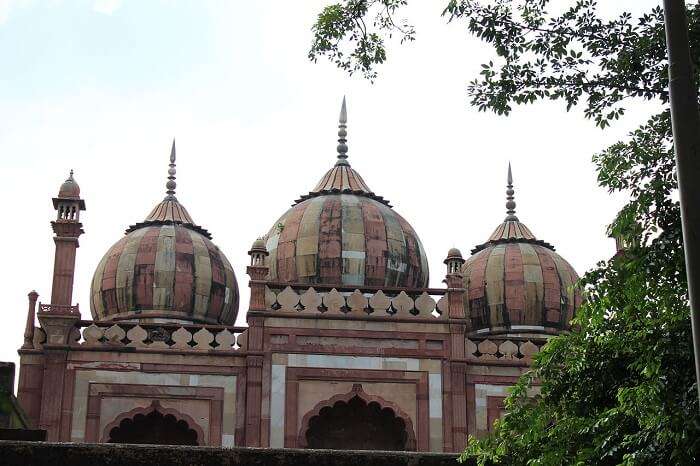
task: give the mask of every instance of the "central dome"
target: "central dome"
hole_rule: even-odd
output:
[[[269,277],[271,281],[349,286],[399,287],[416,288],[427,287],[429,276],[426,254],[418,236],[408,222],[395,211],[386,200],[372,192],[362,178],[348,163],[346,139],[346,107],[343,99],[339,128],[338,161],[322,178],[313,190],[299,199],[272,227],[267,234],[266,246],[269,253]]]

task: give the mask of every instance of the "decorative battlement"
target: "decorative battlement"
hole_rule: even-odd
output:
[[[321,285],[291,284],[268,282],[265,287],[265,310],[270,312],[311,314],[330,318],[344,315],[358,317],[426,318],[434,319],[448,318],[446,289],[365,288],[359,289],[351,287],[333,287]]]
[[[246,327],[238,327],[203,325],[184,325],[160,323],[146,324],[142,323],[78,321],[70,333],[69,344],[74,347],[99,348],[129,347],[149,349],[186,351],[208,351],[227,352],[238,351],[246,346]],[[38,330],[42,335],[34,339],[34,348],[39,349],[44,342],[42,337],[44,333],[39,327]]]
[[[465,343],[467,359],[480,362],[491,361],[500,361],[507,362],[522,360],[530,363],[535,354],[537,354],[547,341],[543,339],[534,340],[523,338],[505,338],[492,337],[482,339],[470,338],[466,338]]]

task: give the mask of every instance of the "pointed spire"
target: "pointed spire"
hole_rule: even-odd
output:
[[[175,195],[176,181],[175,183],[176,175],[176,163],[175,165],[176,157],[176,152],[175,139],[173,139],[172,147],[171,150],[169,167],[168,172],[168,180],[166,184],[166,188],[167,198],[174,199]]]
[[[348,148],[346,142],[347,133],[346,128],[347,119],[346,100],[344,95],[343,99],[339,118],[338,143],[337,147],[338,155],[338,160],[335,165],[349,165],[347,161],[347,154]]]
[[[506,206],[507,210],[507,215],[504,221],[519,221],[515,213],[516,204],[514,200],[514,195],[512,173],[510,161],[508,166],[507,187],[507,192],[506,190],[507,198]]]

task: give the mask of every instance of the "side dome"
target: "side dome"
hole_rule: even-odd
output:
[[[392,209],[388,201],[372,192],[362,178],[348,163],[346,139],[346,107],[344,99],[340,117],[337,163],[322,178],[313,190],[299,199],[272,227],[267,234],[266,248],[269,252],[269,279],[273,281],[344,286],[367,286],[420,288],[428,286],[429,274],[427,258],[420,239],[408,222]]]
[[[227,258],[212,242],[208,231],[196,225],[186,210],[175,197],[175,147],[173,142],[166,198],[158,204],[144,221],[131,226],[123,237],[110,248],[98,265],[91,284],[91,311],[94,320],[134,320],[181,321],[233,325],[237,316],[239,300],[238,286],[234,272]]]
[[[73,176],[73,170],[70,170],[69,176],[62,184],[59,189],[58,198],[76,199],[80,198],[80,188],[78,184],[75,180]]]
[[[472,250],[472,255],[462,266],[465,294],[465,308],[471,318],[472,331],[476,333],[547,334],[558,333],[569,328],[569,324],[581,302],[581,292],[575,285],[579,277],[571,265],[555,251],[553,246],[536,238],[531,232],[515,215],[511,173],[509,165],[508,184],[507,218],[496,229],[487,241]]]

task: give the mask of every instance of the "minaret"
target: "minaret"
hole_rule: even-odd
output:
[[[80,211],[85,210],[85,202],[80,197],[80,189],[73,177],[72,169],[68,178],[61,186],[57,197],[53,198],[53,205],[57,212],[57,219],[51,223],[55,235],[54,240],[56,246],[51,299],[52,312],[71,312],[76,251],[79,246],[78,238],[83,232],[82,225],[79,220]]]
[[[511,166],[510,161],[508,166],[507,187],[507,203],[506,201],[507,215],[504,221],[520,221],[515,214],[516,202],[515,204],[514,197],[513,182]]]

